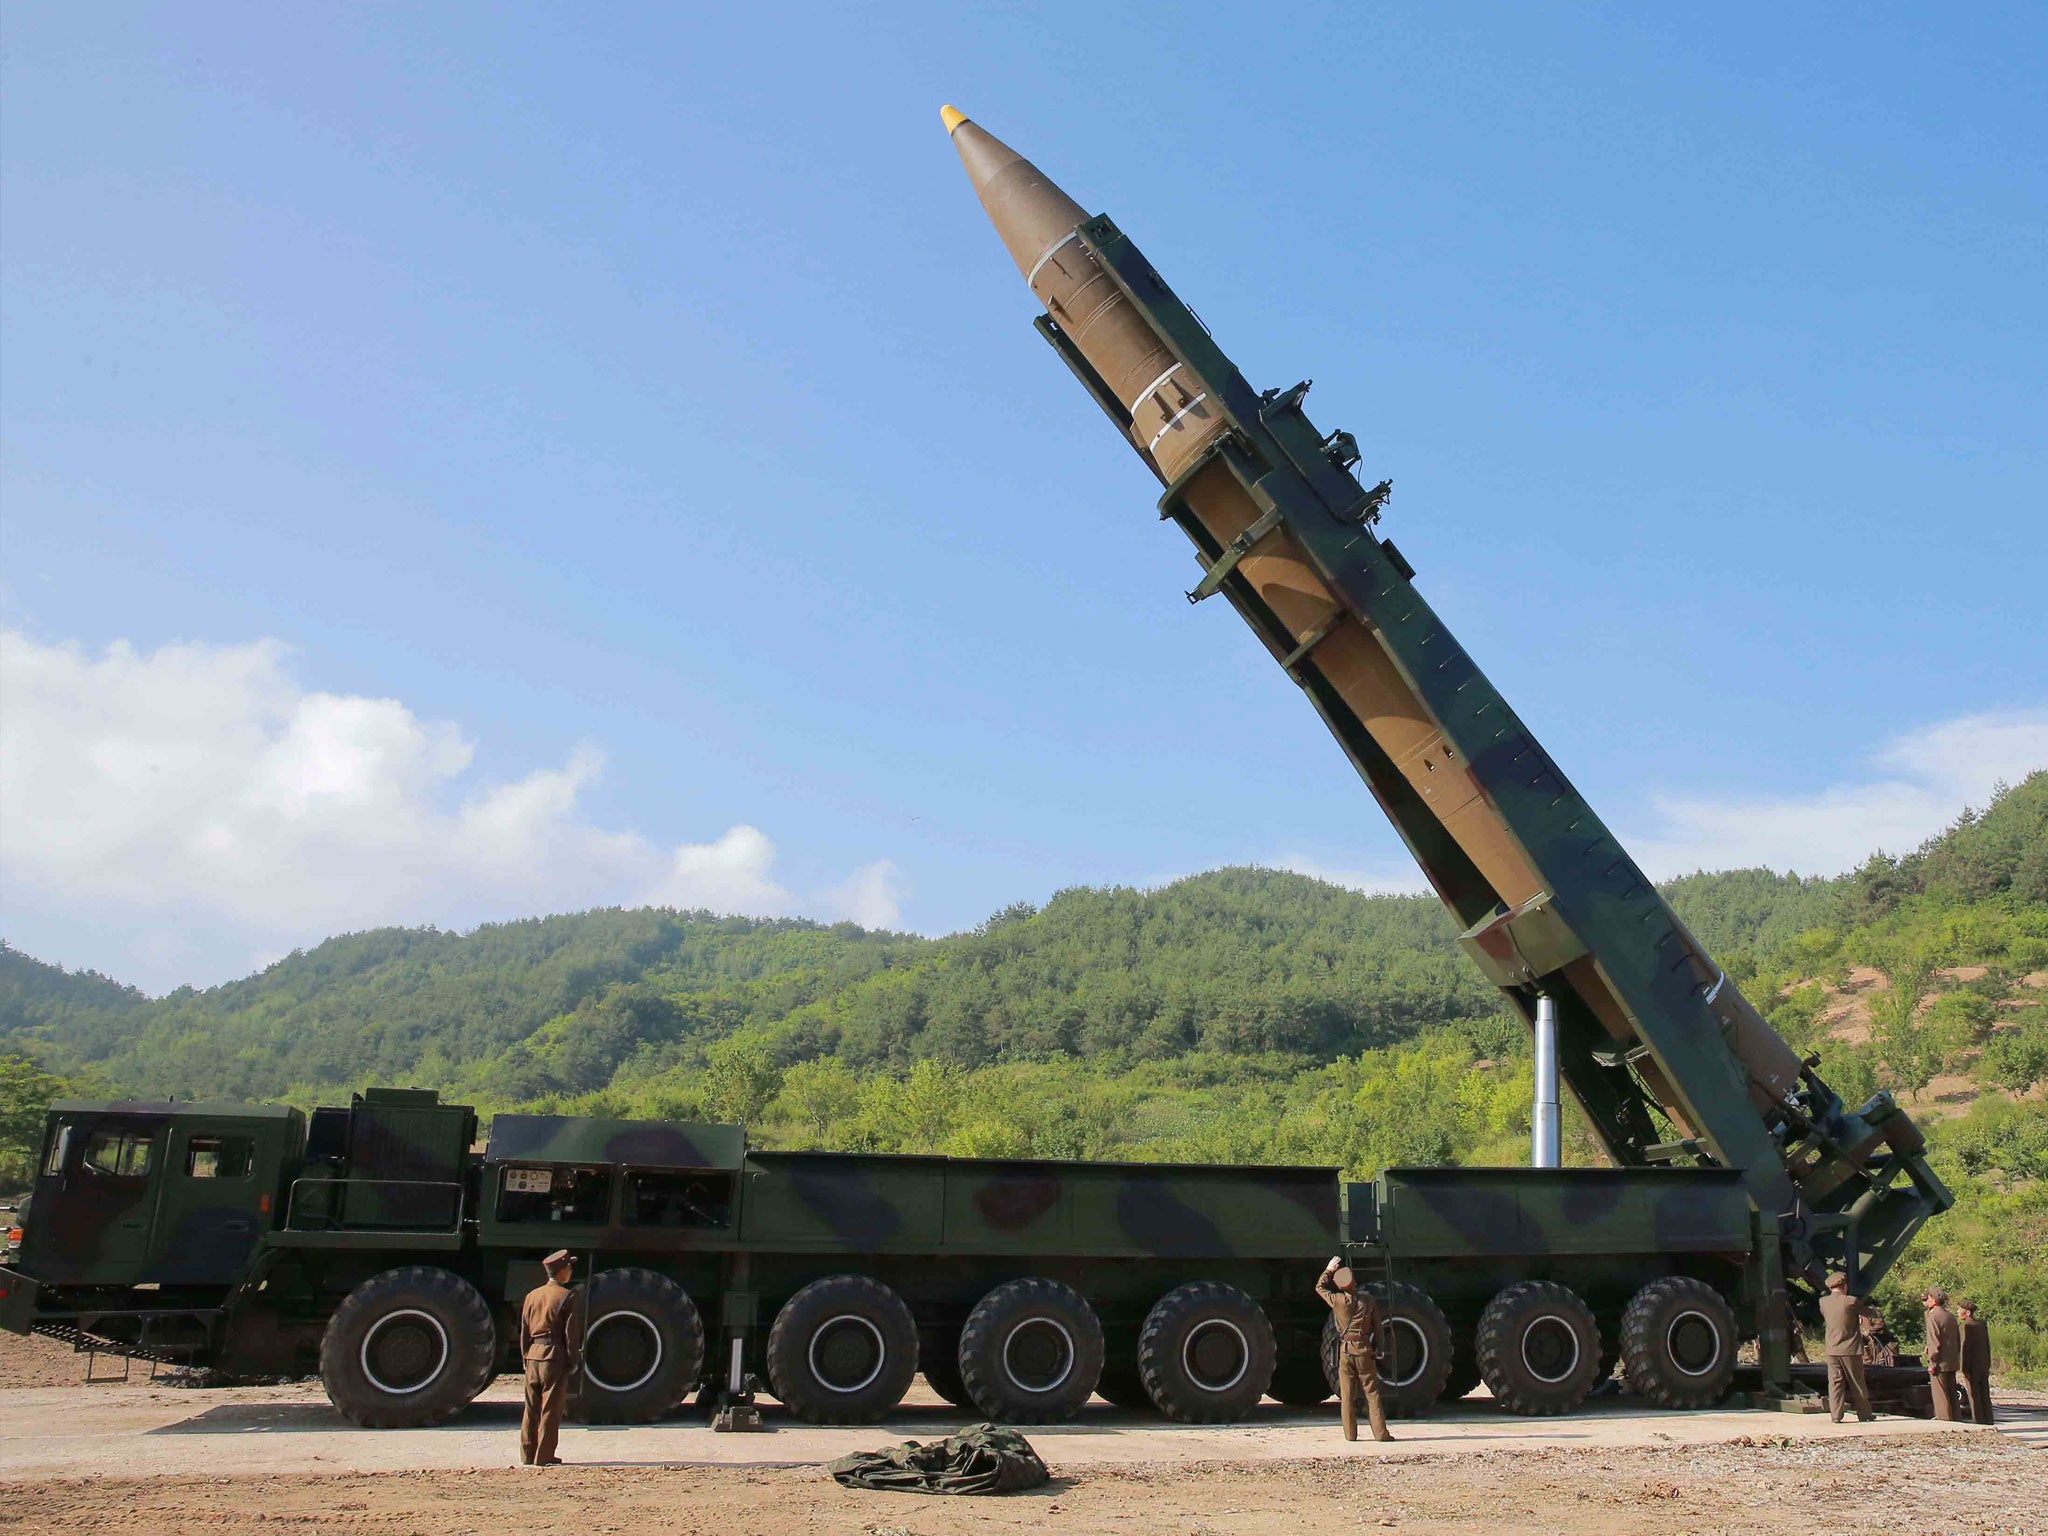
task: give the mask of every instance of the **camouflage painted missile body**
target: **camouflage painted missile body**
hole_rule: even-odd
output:
[[[1894,1261],[1921,1222],[1950,1203],[1911,1123],[1885,1093],[1852,1110],[1777,1035],[1708,956],[1420,596],[1401,552],[1374,534],[1390,485],[1365,488],[1351,471],[1359,452],[1350,433],[1320,433],[1301,410],[1307,386],[1255,392],[1137,248],[1107,217],[1091,217],[1025,158],[949,107],[944,122],[983,207],[1044,312],[1035,324],[1165,487],[1158,508],[1193,540],[1206,572],[1189,599],[1225,595],[1324,719],[1464,931],[1463,946],[1521,1015],[1532,1021],[1539,993],[1557,1001],[1562,1071],[1608,1155],[1625,1168],[1677,1162],[1736,1169],[1756,1209],[1782,1234],[1786,1272],[1807,1288],[1834,1264],[1868,1285]]]

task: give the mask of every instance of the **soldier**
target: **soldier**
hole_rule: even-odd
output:
[[[1861,1330],[1861,1357],[1866,1367],[1872,1366],[1893,1367],[1897,1364],[1898,1346],[1897,1339],[1882,1316],[1871,1310],[1863,1314],[1860,1320]]]
[[[573,1277],[573,1256],[566,1250],[557,1250],[542,1261],[549,1279],[526,1295],[521,1308],[520,1347],[525,1377],[524,1409],[521,1430],[521,1463],[540,1467],[561,1464],[556,1449],[570,1383],[580,1368],[581,1322],[570,1285]]]
[[[1978,1317],[1976,1305],[1970,1300],[1959,1300],[1957,1304],[1960,1333],[1960,1376],[1968,1401],[1971,1419],[1975,1424],[1988,1425],[1994,1423],[1989,1380],[1991,1354],[1987,1323]]]
[[[1357,1441],[1356,1398],[1363,1391],[1373,1438],[1383,1442],[1393,1439],[1386,1426],[1375,1353],[1379,1328],[1379,1309],[1375,1297],[1357,1287],[1354,1273],[1334,1256],[1316,1283],[1316,1290],[1333,1312],[1340,1337],[1338,1361],[1340,1398],[1343,1432],[1347,1441]]]
[[[1865,1382],[1860,1320],[1878,1315],[1861,1300],[1849,1293],[1847,1276],[1837,1271],[1826,1276],[1826,1294],[1818,1301],[1824,1328],[1830,1420],[1840,1424],[1847,1406],[1853,1404],[1860,1423],[1874,1419]]]
[[[1947,1293],[1939,1287],[1930,1287],[1922,1297],[1926,1318],[1924,1351],[1933,1399],[1934,1417],[1946,1421],[1955,1421],[1955,1397],[1961,1354],[1960,1328],[1954,1315],[1947,1308]]]

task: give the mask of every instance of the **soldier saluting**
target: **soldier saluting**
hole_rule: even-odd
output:
[[[1390,1441],[1392,1437],[1386,1426],[1375,1353],[1380,1321],[1377,1299],[1357,1286],[1353,1272],[1334,1256],[1316,1283],[1316,1290],[1333,1312],[1340,1337],[1338,1359],[1340,1400],[1344,1437],[1350,1441],[1357,1441],[1356,1397],[1361,1391],[1365,1396],[1369,1422],[1375,1441]]]
[[[574,1257],[566,1250],[557,1250],[542,1261],[549,1279],[526,1295],[521,1307],[520,1348],[525,1378],[524,1408],[521,1429],[521,1463],[542,1466],[561,1464],[556,1449],[571,1378],[580,1368],[581,1322],[571,1285]]]

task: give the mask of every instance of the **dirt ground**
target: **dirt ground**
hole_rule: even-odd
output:
[[[272,1536],[295,1528],[426,1536],[495,1536],[506,1531],[569,1531],[581,1536],[844,1533],[848,1536],[940,1536],[944,1533],[1114,1532],[1124,1536],[1278,1536],[1310,1531],[1569,1532],[1576,1536],[1694,1536],[1765,1531],[2043,1533],[2048,1459],[1990,1434],[1933,1438],[1757,1443],[1668,1451],[1490,1452],[1379,1463],[1367,1451],[1349,1460],[1171,1466],[1099,1465],[1062,1473],[1042,1490],[996,1498],[952,1499],[840,1489],[815,1468],[594,1468],[282,1477],[64,1480],[14,1484],[0,1491],[0,1532],[209,1532],[221,1536]]]
[[[2018,1393],[2009,1433],[1888,1420],[1868,1429],[1769,1413],[1669,1417],[1616,1410],[1535,1422],[1472,1411],[1396,1426],[1402,1445],[1345,1447],[1319,1417],[1286,1412],[1282,1422],[1199,1432],[1112,1417],[1034,1435],[1055,1476],[1048,1488],[1001,1498],[951,1499],[840,1489],[815,1465],[664,1466],[702,1450],[775,1462],[820,1455],[812,1437],[850,1434],[869,1446],[948,1432],[935,1403],[874,1430],[825,1432],[792,1425],[769,1437],[713,1436],[697,1422],[565,1441],[565,1453],[607,1457],[607,1464],[536,1470],[505,1467],[518,1412],[511,1400],[480,1411],[481,1424],[408,1434],[300,1429],[330,1415],[313,1386],[188,1392],[147,1385],[140,1371],[128,1387],[77,1387],[83,1362],[63,1347],[0,1335],[1,1436],[19,1453],[77,1455],[41,1474],[0,1478],[0,1532],[214,1533],[235,1536],[329,1529],[371,1536],[463,1536],[539,1530],[581,1535],[944,1536],[948,1533],[1116,1533],[1120,1536],[1246,1536],[1361,1531],[1678,1536],[1758,1532],[2048,1533],[2048,1395]],[[320,1444],[336,1471],[278,1472],[299,1442]],[[461,1466],[476,1440],[491,1460]],[[362,1470],[362,1457],[376,1456],[387,1470]]]

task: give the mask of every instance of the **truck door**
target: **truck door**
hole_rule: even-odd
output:
[[[52,1129],[35,1186],[30,1219],[24,1238],[22,1269],[45,1283],[118,1285],[138,1282],[147,1257],[168,1128],[167,1119],[84,1115],[65,1118]]]
[[[272,1190],[276,1182],[275,1157],[269,1144],[276,1138],[260,1123],[229,1118],[213,1124],[181,1118],[170,1128],[167,1157],[162,1172],[146,1279],[164,1283],[229,1285],[241,1277],[260,1232],[269,1225]]]

